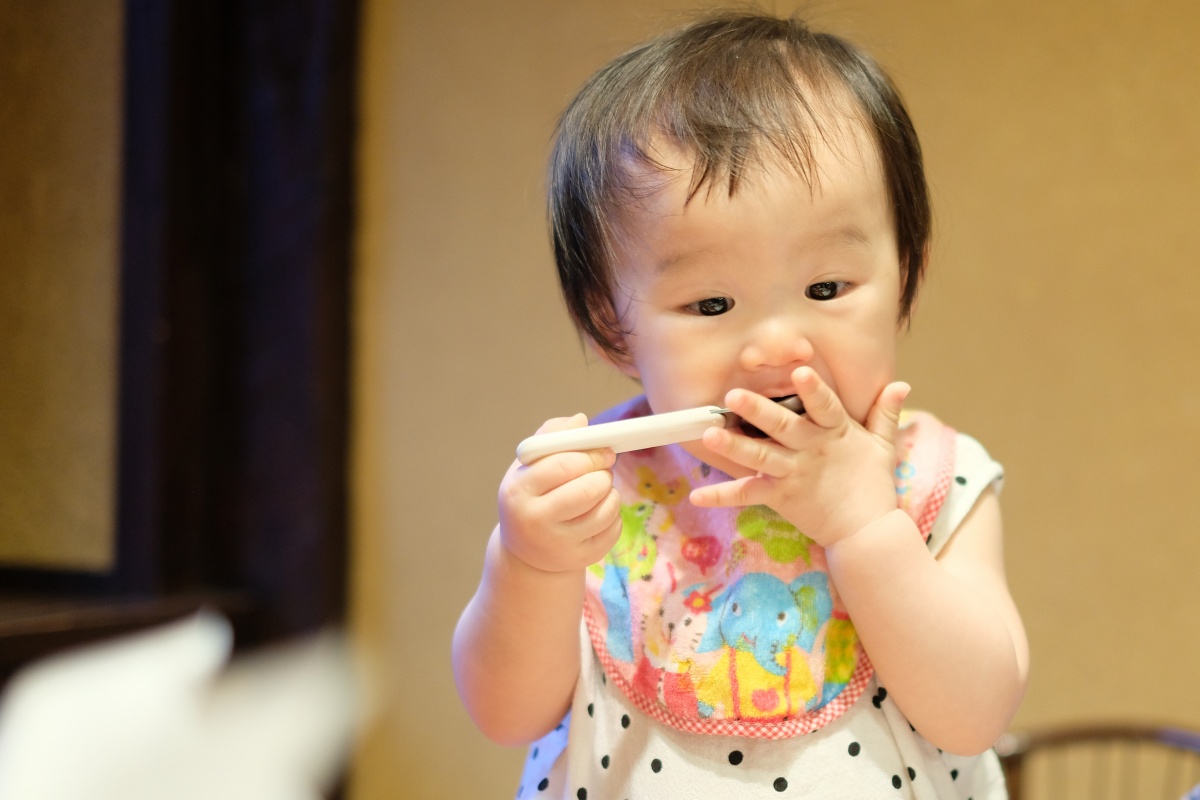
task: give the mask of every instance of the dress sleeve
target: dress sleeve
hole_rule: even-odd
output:
[[[956,440],[955,467],[948,495],[935,521],[927,544],[931,552],[936,556],[958,527],[985,490],[991,485],[999,493],[1003,484],[1003,467],[992,459],[980,443],[968,435],[958,433]]]

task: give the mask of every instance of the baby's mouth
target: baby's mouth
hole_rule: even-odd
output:
[[[785,396],[770,398],[776,403],[798,414],[804,414],[804,407],[802,402],[798,396],[793,394]],[[770,438],[767,434],[760,429],[740,417],[736,417],[736,427],[745,435],[752,438]]]

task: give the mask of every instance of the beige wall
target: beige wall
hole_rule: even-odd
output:
[[[1193,686],[1200,645],[1195,586],[1200,551],[1200,375],[1194,350],[1200,342],[1200,223],[1200,54],[1200,6],[1185,0],[1141,4],[1122,0],[982,2],[859,0],[807,4],[818,23],[866,44],[894,72],[923,135],[938,224],[931,276],[903,356],[901,375],[915,385],[913,400],[981,439],[1009,468],[1005,501],[1011,583],[1031,635],[1035,673],[1018,725],[1114,717],[1163,719],[1200,726],[1200,691]],[[695,3],[618,0],[425,3],[369,0],[366,4],[358,282],[354,480],[356,622],[382,662],[385,714],[359,755],[355,799],[511,797],[522,754],[491,745],[476,733],[456,700],[448,662],[451,630],[478,577],[484,542],[494,520],[494,491],[516,443],[547,416],[600,410],[635,389],[581,353],[556,296],[542,216],[541,170],[555,116],[587,74],[625,47],[672,22]]]
[[[80,3],[69,0],[24,0],[4,3],[0,15],[0,255],[0,564],[95,570],[105,569],[112,561],[116,481],[119,185],[123,4],[117,0]]]

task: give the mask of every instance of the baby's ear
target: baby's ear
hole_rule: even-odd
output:
[[[640,375],[631,353],[622,336],[619,340],[612,342],[610,346],[604,346],[589,337],[586,341],[597,357],[609,364],[630,378],[640,381]]]

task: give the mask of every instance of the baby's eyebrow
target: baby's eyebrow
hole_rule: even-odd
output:
[[[660,275],[671,272],[678,272],[696,268],[700,262],[707,261],[720,255],[716,249],[702,246],[682,249],[674,252],[657,262],[655,272]]]
[[[823,243],[835,246],[849,246],[855,248],[869,247],[872,242],[871,238],[858,224],[850,223],[832,229],[819,238]]]
[[[798,243],[802,250],[838,249],[861,250],[869,248],[872,244],[872,238],[863,226],[854,221],[831,225],[828,229]],[[692,269],[697,269],[722,258],[722,254],[719,248],[705,245],[693,246],[684,245],[668,253],[666,257],[655,261],[654,268],[657,275],[685,272]]]

